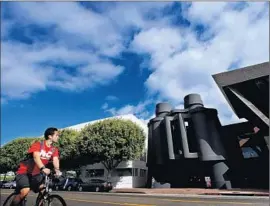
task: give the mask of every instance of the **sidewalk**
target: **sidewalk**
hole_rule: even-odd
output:
[[[144,188],[128,188],[126,189],[122,188],[120,189],[114,189],[110,192],[113,193],[123,193],[144,194],[158,194],[175,195],[179,194],[184,195],[225,195],[230,196],[228,195],[235,196],[269,196],[269,191],[265,190],[245,189],[241,189],[223,190],[213,189],[193,188],[154,188],[150,189]]]

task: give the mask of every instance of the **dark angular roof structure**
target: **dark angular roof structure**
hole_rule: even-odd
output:
[[[260,64],[250,66],[234,70],[212,75],[216,83],[219,87],[229,104],[235,113],[239,118],[245,118],[254,125],[258,126],[262,129],[269,130],[269,79],[270,71],[269,62],[265,62]]]

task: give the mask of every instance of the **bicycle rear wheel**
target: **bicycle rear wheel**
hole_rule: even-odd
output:
[[[3,205],[4,206],[9,206],[13,198],[16,194],[17,193],[11,193],[6,199]]]
[[[61,196],[57,195],[49,195],[47,199],[46,200],[44,199],[43,198],[38,200],[36,205],[39,206],[67,206],[66,202],[65,201]]]
[[[18,194],[14,192],[10,194],[6,199],[3,204],[3,206],[10,206],[11,203],[15,195],[16,195]],[[20,206],[25,206],[25,200],[22,200],[20,204]]]

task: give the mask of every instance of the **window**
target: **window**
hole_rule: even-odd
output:
[[[140,177],[145,177],[146,175],[146,170],[144,169],[140,169]]]
[[[251,158],[258,157],[259,156],[257,152],[255,151],[250,147],[242,147],[242,150],[244,158]]]
[[[86,176],[84,177],[104,177],[104,169],[90,169],[86,170]]]
[[[116,169],[116,170],[113,174],[113,176],[120,176],[118,177],[127,176],[132,176],[132,168],[122,168],[124,169],[120,168],[122,169]]]
[[[133,171],[134,171],[133,176],[138,176],[138,168],[134,168]]]

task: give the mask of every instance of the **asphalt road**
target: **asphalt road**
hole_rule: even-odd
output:
[[[68,206],[101,206],[106,205],[111,206],[115,205],[122,206],[203,206],[201,205],[210,206],[234,206],[249,205],[258,206],[269,205],[269,199],[265,198],[255,198],[249,197],[245,198],[233,197],[228,197],[224,198],[220,197],[203,197],[199,198],[193,197],[168,197],[162,196],[156,197],[129,195],[120,194],[100,193],[74,192],[58,192],[57,194],[61,195],[66,201]],[[5,199],[13,190],[1,189],[1,206],[2,206]],[[27,206],[33,206],[37,194],[30,193]]]

